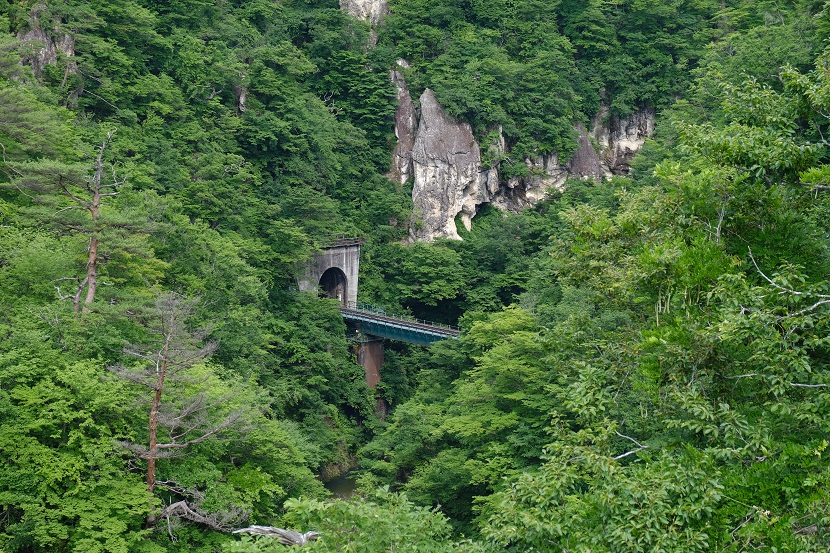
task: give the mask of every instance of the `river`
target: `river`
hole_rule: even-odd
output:
[[[349,499],[355,494],[357,486],[355,478],[356,475],[352,472],[346,472],[340,476],[324,483],[325,487],[332,492],[334,498],[345,499]]]

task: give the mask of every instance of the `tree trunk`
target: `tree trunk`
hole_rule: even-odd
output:
[[[90,312],[89,306],[94,300],[97,289],[97,278],[98,250],[99,240],[97,236],[93,235],[90,239],[86,275],[87,291],[84,303],[83,312]]]
[[[155,392],[150,413],[149,424],[149,443],[148,460],[147,483],[148,490],[151,494],[154,492],[155,480],[155,470],[157,451],[157,433],[158,413],[162,392],[160,387]]]
[[[147,470],[147,485],[148,491],[151,496],[154,494],[155,482],[156,462],[158,454],[157,437],[158,416],[167,368],[169,349],[169,335],[166,339],[160,364],[161,365],[157,365],[157,377],[154,396],[152,401],[149,419],[149,440],[147,458],[148,463]],[[156,514],[153,512],[149,512],[146,522],[146,527],[151,528],[155,526],[156,520]]]

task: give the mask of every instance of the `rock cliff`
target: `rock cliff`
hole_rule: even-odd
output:
[[[48,31],[41,19],[41,14],[47,10],[46,4],[41,2],[33,6],[29,15],[29,28],[26,32],[21,31],[17,38],[25,44],[37,45],[37,48],[23,58],[23,63],[30,66],[36,75],[41,75],[46,66],[56,63],[60,55],[73,59],[75,42],[73,37],[60,31],[58,27],[52,22],[45,22],[47,26],[55,26],[54,30]],[[77,70],[75,63],[70,59],[67,63],[66,72],[67,76]]]
[[[442,237],[460,239],[455,227],[455,217],[460,214],[468,226],[479,205],[489,200],[486,186],[482,187],[480,181],[482,167],[479,147],[468,124],[453,121],[447,116],[430,89],[426,89],[420,98],[420,117],[411,156],[414,182],[412,195],[416,213],[421,223],[411,228],[411,237],[416,240],[428,241]]]
[[[406,182],[412,175],[412,154],[418,127],[418,115],[403,76],[398,70],[390,70],[390,79],[396,88],[398,105],[396,111],[394,128],[397,141],[393,151],[391,167],[387,176],[391,180],[402,183]],[[398,65],[405,66],[400,60]]]
[[[373,28],[388,12],[387,0],[340,0],[340,8],[356,18],[367,21]]]
[[[552,189],[561,189],[568,177],[597,180],[628,172],[632,158],[654,130],[654,112],[649,109],[639,111],[626,118],[608,116],[607,111],[601,112],[593,119],[590,132],[580,124],[575,125],[579,135],[576,152],[566,164],[561,163],[555,153],[524,160],[530,170],[528,176],[500,181],[497,167],[488,168],[482,163],[481,149],[467,123],[454,121],[446,115],[432,91],[427,88],[420,98],[420,114],[415,107],[401,72],[394,70],[389,74],[397,89],[399,105],[396,112],[395,129],[398,142],[394,152],[389,178],[402,183],[413,177],[413,200],[417,221],[410,230],[411,240],[430,241],[439,238],[460,239],[455,226],[458,217],[468,230],[479,206],[487,202],[503,210],[515,212],[534,205]],[[505,151],[504,141],[499,132],[499,139],[487,148],[496,150],[495,155]]]
[[[652,108],[644,108],[624,118],[613,116],[609,117],[607,109],[603,108],[593,119],[593,126],[591,134],[600,147],[601,155],[601,162],[605,176],[616,174],[625,174],[629,172],[631,160],[654,130],[655,114]]]

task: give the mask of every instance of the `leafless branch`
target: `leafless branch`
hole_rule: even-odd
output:
[[[119,377],[154,390],[156,389],[156,382],[155,378],[145,372],[132,370],[122,365],[115,365],[107,367],[108,370]]]
[[[182,496],[188,497],[195,501],[198,505],[205,499],[205,493],[195,488],[187,488],[175,481],[171,480],[166,480],[164,481],[157,481],[157,485],[174,492]]]
[[[75,297],[75,294],[70,295],[62,294],[60,286],[56,284],[55,286],[59,301],[60,300],[71,299]],[[79,282],[79,278],[75,277],[64,277],[55,279],[51,282],[71,281],[77,283]]]
[[[311,531],[302,533],[292,530],[288,530],[276,527],[252,525],[251,526],[233,531],[234,534],[245,533],[262,536],[276,538],[280,544],[289,546],[294,545],[302,546],[311,541],[316,541],[321,534],[319,532]]]
[[[758,265],[751,251],[751,248],[748,248],[748,254],[757,272],[771,285],[783,293],[787,293],[798,296],[812,296],[821,299],[810,306],[784,316],[778,317],[779,321],[787,318],[800,316],[810,312],[823,305],[830,304],[830,295],[799,291],[779,284],[765,274]]]
[[[119,109],[119,108],[110,102],[99,95],[92,92],[85,88],[81,88],[80,94],[87,93],[99,99],[110,106],[111,107],[117,110]]]
[[[173,442],[155,445],[159,450],[174,449],[183,449],[210,439],[235,426],[241,422],[244,413],[241,409],[231,413],[221,422],[213,425],[211,428],[205,431],[199,436],[183,442]],[[197,431],[196,426],[186,432],[184,435]],[[183,436],[178,434],[175,438],[180,438]]]
[[[204,392],[196,396],[183,408],[176,415],[168,416],[160,414],[159,421],[171,427],[179,427],[185,424],[186,420],[194,415],[204,413],[229,401],[231,396],[227,395],[216,398],[213,402],[207,402]]]
[[[123,349],[124,353],[130,356],[134,357],[155,363],[159,359],[160,352],[142,353],[137,350],[137,348],[128,346]]]
[[[792,383],[792,382],[788,384],[795,387],[813,388],[817,388],[826,387],[829,385],[825,384],[812,384],[796,383]]]
[[[622,434],[615,430],[615,434],[620,437],[627,439],[639,447],[638,448],[619,455],[612,458],[614,460],[618,460],[646,449],[649,449],[649,446],[642,444],[633,438]]]
[[[649,449],[649,447],[648,446],[645,446],[629,451],[620,455],[616,456],[611,459],[615,460],[618,460],[639,452],[645,449]]]
[[[53,214],[53,216],[63,212],[66,211],[76,209],[85,209],[84,207],[76,205],[72,205],[74,206],[68,206],[64,208],[60,209]]]
[[[829,185],[817,184],[799,181],[797,184],[804,186],[808,186],[813,190],[830,190],[830,186]]]
[[[172,517],[183,518],[206,526],[212,529],[223,532],[232,532],[233,524],[246,521],[249,514],[241,509],[234,509],[228,512],[206,513],[196,505],[189,505],[186,500],[182,500],[167,506],[161,511],[160,516],[169,520]]]
[[[141,459],[147,460],[151,458],[158,459],[167,459],[179,457],[181,453],[177,451],[169,451],[152,453],[143,445],[125,440],[115,440],[114,443],[126,450],[133,453],[137,457]]]
[[[58,187],[62,190],[64,194],[83,207],[88,210],[92,208],[92,204],[87,201],[82,199],[69,190],[67,184],[63,181],[63,176],[59,176],[57,183]]]
[[[812,311],[822,305],[830,304],[830,297],[827,299],[821,300],[815,303],[811,306],[803,309],[794,313],[789,314],[788,317],[794,317],[802,315]],[[816,296],[822,297],[826,297],[828,296],[818,295]]]
[[[776,288],[782,291],[795,295],[813,295],[817,297],[830,299],[830,295],[807,293],[795,290],[791,288],[783,286],[777,283],[765,274],[759,267],[751,251],[751,248],[748,248],[748,254],[758,273],[769,283]]]

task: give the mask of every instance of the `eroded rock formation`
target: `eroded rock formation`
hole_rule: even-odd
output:
[[[395,133],[397,140],[392,157],[392,161],[388,178],[396,182],[405,183],[412,175],[412,153],[418,127],[418,115],[403,76],[398,70],[390,70],[390,78],[396,88],[398,104],[395,115]],[[405,65],[405,62],[399,61],[399,65]]]
[[[581,123],[576,123],[576,129],[579,134],[576,150],[567,164],[567,171],[569,175],[579,178],[599,180],[603,175],[603,168],[600,162],[600,157],[593,147],[592,143],[587,131]]]
[[[468,124],[455,122],[448,117],[430,89],[426,89],[420,98],[420,118],[412,152],[414,183],[412,195],[416,213],[421,223],[411,229],[412,239],[429,241],[441,237],[460,239],[455,227],[455,217],[460,213],[467,226],[475,214],[478,205],[490,200],[486,188],[480,186],[481,159],[479,147]]]
[[[555,153],[524,160],[530,171],[529,176],[509,178],[505,185],[500,186],[490,203],[504,211],[517,212],[524,208],[531,207],[544,198],[550,190],[561,190],[570,174],[565,166],[561,165]]]
[[[625,118],[609,117],[607,109],[602,110],[593,118],[593,128],[591,134],[598,144],[601,152],[601,162],[606,176],[614,174],[627,174],[630,168],[631,160],[654,130],[655,114],[651,108],[646,108],[638,111]]]
[[[29,29],[25,32],[20,32],[17,37],[21,42],[34,46],[30,54],[24,56],[23,63],[30,66],[36,75],[41,75],[44,69],[48,65],[56,63],[60,55],[70,58],[74,57],[74,37],[68,34],[63,33],[50,21],[42,22],[41,17],[47,9],[46,4],[41,2],[32,7],[29,18]],[[66,76],[78,69],[75,64],[71,59],[67,64]],[[45,27],[56,27],[49,31]]]
[[[417,220],[410,230],[411,240],[430,241],[440,238],[460,239],[455,225],[458,217],[468,230],[481,204],[490,203],[503,210],[514,212],[535,205],[552,189],[562,189],[568,177],[597,180],[629,172],[631,159],[654,129],[654,112],[649,109],[639,111],[626,118],[611,117],[604,111],[595,116],[590,132],[581,124],[576,125],[578,136],[577,150],[567,163],[562,164],[555,153],[524,160],[529,170],[527,176],[511,178],[504,182],[499,179],[498,166],[488,168],[482,161],[481,149],[467,123],[455,121],[448,117],[431,90],[427,89],[420,98],[420,114],[413,103],[401,71],[394,70],[389,74],[397,89],[399,105],[396,113],[395,130],[398,140],[388,178],[402,183],[413,177],[413,202]],[[498,139],[485,147],[491,159],[499,159],[506,148],[501,132],[497,132]]]

